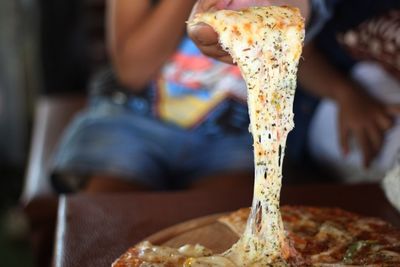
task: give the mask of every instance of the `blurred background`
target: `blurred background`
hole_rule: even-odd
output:
[[[84,103],[86,87],[90,74],[105,61],[104,36],[104,1],[88,0],[83,1],[43,0],[1,0],[0,5],[0,175],[0,255],[3,266],[34,266],[31,237],[28,233],[30,227],[36,223],[29,225],[20,209],[20,203],[28,204],[34,195],[51,192],[47,185],[39,181],[47,158],[65,124],[70,118]],[[21,195],[26,175],[32,179],[21,201]],[[32,158],[35,163],[28,168],[29,151],[33,153]],[[46,199],[44,206],[50,205]],[[42,215],[30,214],[34,217]],[[46,266],[40,263],[36,266]]]
[[[27,238],[27,226],[21,213],[11,209],[17,205],[22,187],[28,153],[33,113],[34,100],[39,92],[41,81],[41,73],[39,62],[39,37],[38,6],[36,1],[12,1],[6,0],[0,2],[0,140],[0,171],[1,175],[0,212],[0,256],[5,259],[4,265],[15,266],[33,266],[33,258]]]
[[[108,63],[105,42],[104,16],[105,0],[0,0],[0,214],[0,256],[2,264],[9,267],[48,266],[51,259],[54,228],[57,214],[57,198],[49,182],[49,166],[53,151],[65,127],[74,115],[86,104],[88,84],[95,73]],[[391,14],[387,18],[373,21],[369,25],[363,22],[368,18],[376,16],[371,10],[386,12],[395,1],[382,1],[382,10],[372,8],[359,17],[353,15],[354,6],[339,6],[332,19],[317,37],[315,44],[335,66],[348,75],[357,63],[367,61],[384,65],[390,78],[381,72],[381,68],[364,68],[353,74],[361,80],[374,74],[378,74],[378,78],[370,83],[386,84],[391,88],[399,89],[400,50],[399,31],[400,19],[399,12]],[[288,182],[294,184],[316,182],[358,182],[362,181],[377,182],[380,176],[373,172],[374,179],[343,179],[345,174],[349,177],[361,170],[359,166],[352,169],[352,162],[361,162],[359,150],[354,160],[342,165],[338,157],[326,152],[326,165],[314,158],[324,159],[319,153],[331,149],[326,143],[338,136],[321,121],[326,121],[323,116],[312,121],[314,113],[323,114],[331,106],[320,105],[320,97],[310,95],[310,90],[298,90],[295,103],[296,129],[289,138],[288,158],[284,169]],[[311,145],[317,152],[308,149],[311,123],[314,127]],[[346,1],[359,5],[370,6],[362,1]],[[400,90],[393,94],[388,94],[391,99],[398,97]],[[392,163],[396,151],[389,155]],[[307,177],[299,182],[296,176]],[[318,143],[319,139],[327,142]],[[400,140],[395,134],[394,139]]]

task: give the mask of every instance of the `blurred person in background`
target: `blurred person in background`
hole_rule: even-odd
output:
[[[241,186],[246,183],[251,186],[253,169],[252,138],[248,131],[249,120],[246,99],[246,86],[236,66],[220,62],[227,52],[219,51],[218,61],[203,55],[185,33],[185,23],[196,1],[192,0],[167,1],[140,1],[120,0],[108,1],[107,12],[108,45],[113,65],[112,69],[101,73],[94,79],[89,105],[74,121],[67,130],[55,155],[52,179],[54,185],[60,192],[84,190],[93,192],[122,190],[183,188],[190,186],[196,187]],[[208,10],[218,8],[236,9],[252,5],[286,4],[299,5],[307,17],[311,6],[308,0],[296,1],[237,0],[233,1],[210,0],[198,2],[198,6]],[[312,0],[313,20],[307,29],[309,37],[317,32],[328,18],[332,5],[322,0]]]
[[[182,188],[191,185],[199,185],[237,183],[250,179],[253,168],[251,137],[248,132],[249,121],[246,105],[246,87],[237,67],[220,61],[230,62],[230,57],[217,46],[217,36],[208,29],[208,33],[199,39],[203,30],[189,29],[200,49],[184,34],[185,22],[196,1],[184,1],[178,5],[169,1],[135,1],[122,0],[108,2],[107,28],[109,49],[113,65],[113,71],[105,71],[98,76],[92,87],[92,96],[88,108],[77,117],[64,136],[55,157],[53,181],[59,191],[74,191],[78,190],[99,191]],[[345,133],[342,143],[346,150],[349,135],[356,137],[367,165],[376,155],[382,141],[369,134],[378,130],[383,133],[393,125],[393,115],[378,102],[362,91],[356,83],[331,62],[310,42],[305,48],[306,61],[301,64],[299,81],[308,90],[320,96],[330,98],[340,103],[342,124],[335,130],[339,133]],[[331,16],[334,7],[346,1],[250,1],[240,0],[234,1],[200,0],[196,11],[203,9],[224,8],[236,9],[251,5],[282,4],[300,5],[305,15],[312,10],[307,28],[308,42]],[[217,50],[203,37],[210,34]],[[211,59],[202,55],[200,50],[217,59]],[[368,131],[372,125],[377,126],[372,131]],[[336,91],[347,91],[342,95]]]
[[[308,139],[308,149],[313,159],[322,164],[336,171],[341,179],[346,182],[376,182],[384,178],[386,172],[392,168],[400,154],[400,41],[400,1],[393,0],[375,1],[354,1],[343,1],[337,6],[333,17],[312,46],[306,47],[304,55],[305,60],[299,74],[303,87],[320,96],[324,97],[317,109],[310,124]]]
[[[185,33],[185,23],[196,0],[168,0],[152,1],[110,0],[107,4],[107,35],[109,51],[113,68],[101,73],[95,78],[88,107],[74,121],[66,132],[55,156],[53,181],[58,191],[70,191],[85,190],[94,192],[123,190],[183,188],[194,184],[206,186],[207,182],[226,184],[232,183],[239,187],[241,183],[251,184],[253,165],[251,137],[248,132],[249,121],[246,106],[246,87],[237,67],[220,62],[202,55]]]

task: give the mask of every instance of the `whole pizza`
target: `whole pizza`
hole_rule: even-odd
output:
[[[365,217],[336,208],[322,208],[298,206],[284,206],[281,210],[285,228],[291,248],[291,256],[287,266],[321,266],[340,267],[349,266],[391,267],[400,266],[400,231],[386,222],[376,218]],[[192,265],[193,260],[213,255],[212,251],[199,245],[187,245],[177,249],[173,248],[154,246],[146,241],[130,249],[115,262],[113,266],[118,267],[163,266],[217,266],[215,265]],[[244,208],[219,219],[219,222],[223,223],[239,236],[243,234],[249,214],[250,208]],[[227,262],[218,266],[236,266]]]

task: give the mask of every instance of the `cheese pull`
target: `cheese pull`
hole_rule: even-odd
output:
[[[270,264],[277,266],[286,266],[292,251],[287,241],[280,213],[279,202],[282,177],[282,167],[287,135],[293,127],[293,103],[296,85],[297,70],[304,38],[304,21],[298,9],[289,7],[254,7],[239,11],[223,10],[210,13],[200,14],[190,23],[194,24],[202,22],[211,26],[219,35],[221,46],[230,53],[234,61],[239,67],[247,85],[250,122],[250,130],[253,136],[255,167],[255,182],[252,209],[243,235],[237,243],[229,250],[223,254],[238,266],[266,266]]]

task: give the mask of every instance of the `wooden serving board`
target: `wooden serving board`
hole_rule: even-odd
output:
[[[187,221],[165,229],[152,235],[145,239],[156,245],[163,245],[176,248],[186,244],[200,244],[210,249],[215,253],[221,253],[225,251],[233,245],[238,240],[238,236],[225,225],[217,221],[223,214],[216,214]]]

